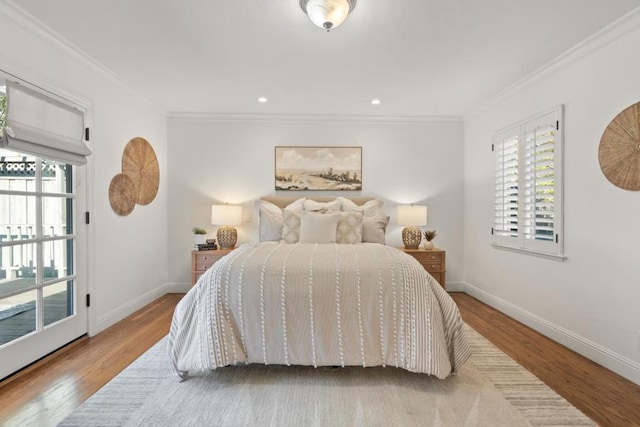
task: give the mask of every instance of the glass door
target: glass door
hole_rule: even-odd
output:
[[[8,375],[87,332],[87,317],[84,299],[85,284],[78,274],[78,238],[76,216],[79,201],[76,195],[77,180],[74,174],[76,167],[41,158],[0,149],[0,360],[0,379]]]

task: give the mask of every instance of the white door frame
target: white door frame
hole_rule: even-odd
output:
[[[85,306],[85,294],[91,294],[94,268],[93,252],[94,244],[94,234],[92,224],[85,224],[85,212],[93,212],[94,205],[93,188],[93,157],[89,156],[86,165],[73,168],[74,195],[74,213],[73,211],[75,241],[74,262],[76,274],[74,292],[77,311],[74,317],[80,315],[80,319],[76,319],[76,328],[55,327],[64,324],[71,318],[64,319],[38,333],[41,338],[36,342],[30,339],[32,334],[28,334],[13,341],[3,349],[3,362],[0,368],[0,379],[18,370],[86,333],[92,337],[96,332],[95,309]],[[11,61],[7,58],[0,56],[0,74],[16,79],[37,90],[42,91],[71,103],[84,110],[85,116],[85,127],[91,128],[93,121],[93,103],[88,99],[75,93],[52,80],[36,72]],[[25,348],[30,356],[28,361],[25,357]],[[89,139],[87,143],[92,150],[92,143]],[[52,347],[51,342],[59,343]]]

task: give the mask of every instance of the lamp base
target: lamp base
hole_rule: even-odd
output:
[[[217,238],[220,249],[231,249],[235,247],[237,240],[237,231],[235,227],[229,226],[223,226],[218,228],[217,233]]]
[[[406,249],[418,249],[422,238],[422,232],[420,228],[413,226],[407,226],[402,231],[402,237],[403,243]]]

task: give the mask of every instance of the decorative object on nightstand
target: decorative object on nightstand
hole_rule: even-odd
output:
[[[402,237],[403,243],[406,249],[418,249],[422,236],[422,232],[419,226],[425,226],[427,223],[427,207],[422,205],[415,205],[400,205],[397,207],[398,223],[406,227],[402,230]]]
[[[434,230],[428,230],[424,232],[424,239],[425,237],[424,248],[426,250],[430,250],[434,249],[434,245],[432,241],[437,235],[437,232]]]
[[[194,238],[194,245],[201,245],[206,243],[206,230],[202,228],[198,227],[193,227],[192,232],[193,230]]]
[[[432,277],[445,289],[446,259],[446,251],[435,247],[431,250],[419,249],[413,249],[399,248],[399,249],[415,258]]]
[[[193,250],[191,260],[191,284],[194,285],[203,273],[224,256],[232,251],[234,249],[219,249],[217,250]]]
[[[212,205],[211,212],[211,224],[220,226],[217,231],[217,238],[220,249],[230,249],[234,248],[237,241],[237,229],[232,226],[241,224],[242,218],[242,210],[241,206],[225,204],[226,205]]]

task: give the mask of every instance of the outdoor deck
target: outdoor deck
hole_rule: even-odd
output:
[[[0,309],[0,345],[2,345],[36,330],[36,324],[35,293],[33,291],[26,294],[17,295],[11,302],[9,299],[0,299],[0,303],[6,306],[4,310]],[[67,317],[67,285],[65,281],[45,288],[44,309],[44,322],[45,326]],[[5,289],[4,284],[1,284],[0,289]],[[8,309],[10,301],[12,309]]]

